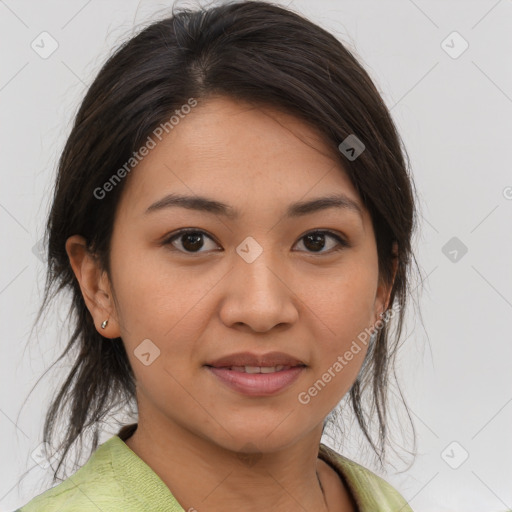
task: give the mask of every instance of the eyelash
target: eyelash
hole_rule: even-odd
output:
[[[322,252],[305,251],[312,255],[332,254],[332,253],[351,247],[351,245],[343,238],[339,235],[329,230],[313,230],[303,235],[299,240],[301,240],[311,234],[325,234],[333,238],[338,242],[339,246],[328,251]],[[189,228],[185,228],[174,233],[167,237],[162,243],[162,245],[167,246],[172,245],[172,242],[182,236],[190,233],[205,235],[216,243],[214,239],[204,231],[200,229]],[[190,252],[174,248],[172,249],[188,255],[198,255],[209,251]]]

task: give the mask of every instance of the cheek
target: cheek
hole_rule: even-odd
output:
[[[176,385],[175,377],[179,383],[190,379],[191,364],[199,366],[193,355],[200,353],[200,335],[209,320],[207,294],[208,290],[213,288],[218,280],[218,276],[195,276],[191,278],[190,269],[181,269],[166,263],[165,258],[152,256],[150,251],[125,252],[116,259],[113,251],[112,259],[113,277],[117,299],[119,304],[118,314],[121,327],[121,333],[132,368],[141,387],[156,391],[162,387],[168,390]],[[146,356],[146,362],[141,355],[149,352],[150,356]],[[153,361],[147,366],[143,363]]]
[[[315,325],[314,329],[317,346],[315,353],[316,370],[314,377],[321,380],[320,386],[325,385],[331,390],[325,394],[333,398],[340,398],[350,387],[357,376],[363,363],[367,351],[374,309],[373,309],[377,284],[377,273],[371,271],[371,267],[359,264],[344,267],[343,271],[328,280],[323,281],[323,286],[313,294],[309,294],[307,304],[311,311],[310,317]]]
[[[321,286],[311,287],[307,297],[307,303],[314,315],[325,324],[325,328],[330,335],[325,338],[335,342],[351,337],[356,336],[363,330],[372,325],[377,288],[377,272],[370,266],[356,261],[355,263],[343,265],[338,271],[332,273],[328,279],[322,279]]]
[[[112,258],[113,280],[119,305],[119,318],[128,339],[132,337],[147,337],[154,336],[159,338],[169,332],[177,322],[184,317],[190,308],[190,304],[197,301],[193,288],[187,285],[188,280],[178,269],[164,264],[166,259],[151,257],[156,251],[142,250],[112,251]]]

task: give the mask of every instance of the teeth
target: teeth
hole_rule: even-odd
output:
[[[231,367],[230,370],[235,371],[249,373],[253,374],[258,373],[271,373],[280,371],[291,368],[286,366],[280,365],[272,367],[257,367],[251,366]]]
[[[278,365],[280,366],[272,367],[260,367],[260,372],[263,373],[270,373],[280,371],[285,367],[282,365]]]

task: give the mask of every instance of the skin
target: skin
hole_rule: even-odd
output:
[[[109,338],[122,337],[137,380],[138,430],[125,443],[159,475],[185,510],[232,511],[356,511],[355,505],[340,478],[329,465],[317,458],[323,422],[353,384],[366,354],[365,346],[307,405],[298,402],[298,393],[308,390],[366,328],[373,327],[388,304],[391,285],[379,281],[376,242],[370,216],[332,149],[307,123],[273,109],[258,107],[216,96],[194,108],[149,154],[128,177],[115,217],[111,251],[112,274],[108,276],[85,249],[85,240],[79,234],[69,238],[65,248],[98,332]],[[203,366],[207,361],[239,351],[266,352],[283,351],[302,360],[308,366],[291,386],[270,397],[250,397],[231,390]],[[206,196],[231,205],[242,213],[239,219],[176,207],[145,214],[147,207],[170,192]],[[362,217],[354,211],[332,208],[289,220],[283,215],[289,204],[335,193],[343,193],[361,206]],[[247,236],[253,237],[264,250],[256,260],[248,264],[235,250]],[[343,248],[327,234],[317,249],[303,237],[317,230],[330,230],[348,240],[352,246]],[[160,350],[160,355],[146,367],[133,352],[147,338]],[[162,240],[183,227],[204,231],[202,248],[181,235],[165,246]],[[240,458],[239,452],[254,454],[250,463]],[[106,329],[99,327],[106,318],[110,320]],[[318,485],[317,471],[326,495]]]

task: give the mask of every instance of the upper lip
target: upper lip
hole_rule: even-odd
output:
[[[288,354],[280,352],[271,352],[263,354],[256,354],[249,352],[238,353],[232,354],[207,362],[205,366],[219,367],[248,366],[259,367],[290,366],[307,366],[302,361]]]

